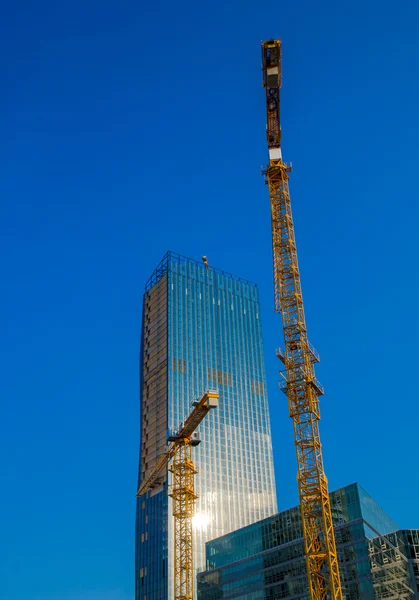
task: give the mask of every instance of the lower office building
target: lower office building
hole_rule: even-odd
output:
[[[308,587],[300,511],[299,507],[295,507],[206,543],[207,570],[198,575],[198,600],[309,600]],[[419,530],[400,530],[398,526],[363,489],[356,483],[330,493],[344,600],[419,600]]]

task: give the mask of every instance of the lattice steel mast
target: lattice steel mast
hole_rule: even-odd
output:
[[[200,443],[199,437],[193,435],[198,426],[210,410],[217,407],[219,394],[214,390],[208,390],[200,400],[194,403],[194,408],[179,430],[168,438],[171,443],[163,454],[159,456],[154,467],[142,482],[136,496],[141,496],[153,487],[160,484],[168,468],[173,476],[169,494],[173,499],[174,533],[174,572],[175,600],[193,600],[194,590],[193,545],[192,518],[197,497],[194,486],[194,476],[198,472],[192,459],[192,447]]]
[[[288,398],[289,412],[294,424],[294,434],[298,465],[298,482],[305,547],[308,579],[311,600],[342,600],[342,594],[328,489],[328,484],[323,465],[319,428],[320,413],[319,406],[319,396],[323,394],[323,389],[315,376],[314,365],[320,357],[308,341],[288,183],[291,167],[282,162],[280,116],[281,59],[281,41],[269,40],[262,44],[263,85],[266,91],[267,125],[267,137],[269,153],[269,163],[264,174],[269,188],[271,210],[274,277],[274,301],[275,311],[282,314],[285,348],[284,352],[277,350],[277,355],[285,366],[282,388]]]

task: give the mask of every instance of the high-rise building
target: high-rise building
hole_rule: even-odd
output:
[[[199,570],[205,567],[205,542],[275,513],[277,509],[259,301],[257,285],[196,261],[168,252],[147,282],[144,295],[140,361],[141,444],[140,448],[139,481],[143,479],[154,465],[157,457],[165,450],[168,431],[178,428],[192,409],[192,402],[200,397],[207,388],[219,390],[219,406],[200,425],[202,443],[194,449],[194,460],[199,469],[196,479],[197,500],[193,526],[195,569]],[[173,519],[166,475],[164,483],[137,501],[136,532],[136,600],[165,600],[173,597]]]
[[[305,600],[309,599],[300,508],[295,507],[206,543],[208,571],[198,574],[198,600]],[[398,526],[360,485],[355,483],[333,492],[330,496],[344,600],[419,600],[419,530],[400,530]]]

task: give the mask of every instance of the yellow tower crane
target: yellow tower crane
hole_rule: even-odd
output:
[[[154,467],[141,483],[137,494],[138,498],[152,488],[160,484],[168,469],[172,474],[172,481],[169,494],[173,500],[174,532],[174,572],[175,600],[193,600],[194,590],[193,546],[192,523],[195,502],[198,496],[195,492],[194,477],[198,471],[192,459],[192,447],[200,443],[199,436],[194,432],[210,410],[217,407],[219,395],[216,390],[208,390],[200,400],[193,403],[194,408],[183,424],[176,433],[168,438],[170,443],[165,452],[159,456]]]
[[[288,398],[289,413],[293,421],[298,468],[298,480],[309,589],[311,600],[342,600],[342,594],[328,488],[328,482],[324,470],[319,429],[320,412],[319,407],[319,396],[323,395],[323,388],[315,376],[314,363],[319,362],[319,356],[308,340],[288,183],[291,167],[283,162],[281,150],[280,106],[281,68],[281,41],[270,40],[262,43],[262,58],[263,86],[266,90],[267,132],[269,163],[264,173],[270,197],[273,249],[274,284],[274,300],[275,312],[282,314],[285,348],[277,350],[277,356],[286,366],[281,387]]]

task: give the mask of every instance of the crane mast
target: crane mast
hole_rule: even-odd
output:
[[[216,390],[208,390],[199,401],[193,403],[194,408],[184,423],[177,432],[169,436],[168,441],[171,442],[164,453],[159,456],[154,467],[141,483],[136,497],[141,497],[146,492],[161,483],[167,469],[172,473],[172,481],[169,494],[173,500],[174,532],[174,574],[175,600],[193,600],[194,590],[193,545],[192,519],[197,496],[194,485],[194,476],[198,472],[192,459],[192,447],[200,443],[199,437],[193,437],[195,430],[210,410],[217,407],[219,395]]]
[[[288,398],[289,414],[293,421],[298,468],[298,483],[310,598],[314,600],[342,600],[342,593],[327,480],[324,469],[319,429],[320,412],[319,405],[319,396],[323,395],[323,388],[316,378],[314,366],[320,357],[308,340],[288,182],[291,168],[282,161],[280,115],[281,61],[281,41],[270,40],[262,43],[262,58],[263,86],[266,90],[267,132],[269,163],[264,173],[269,190],[271,211],[274,283],[274,309],[282,316],[285,350],[277,349],[277,356],[285,364],[285,371],[281,373],[283,380],[280,386]]]

